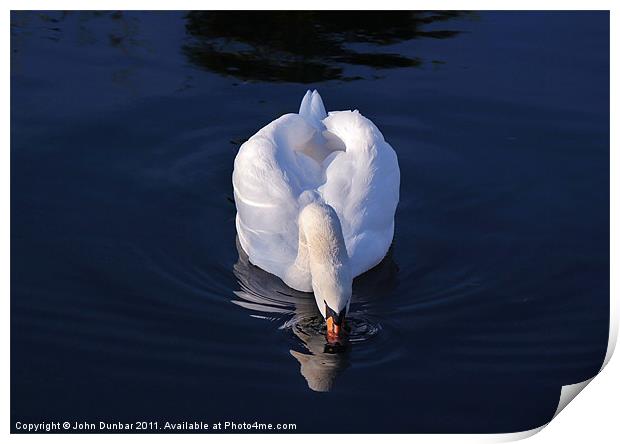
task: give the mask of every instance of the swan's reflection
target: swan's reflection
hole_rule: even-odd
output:
[[[349,365],[349,358],[350,344],[345,344],[338,347],[326,343],[325,334],[321,334],[314,331],[307,332],[295,325],[293,329],[294,334],[300,339],[306,349],[310,353],[302,353],[295,350],[290,350],[291,355],[299,362],[301,375],[306,379],[309,388],[318,392],[326,392],[332,389],[336,377],[346,369]]]
[[[321,392],[331,391],[337,376],[341,374],[350,364],[353,345],[358,344],[376,333],[379,328],[368,325],[378,301],[395,287],[398,268],[392,259],[391,250],[380,264],[354,281],[353,298],[349,319],[351,329],[348,341],[336,346],[327,343],[324,322],[316,306],[315,300],[312,294],[299,292],[290,288],[277,277],[251,264],[246,253],[242,249],[237,238],[238,261],[233,268],[241,289],[234,292],[236,296],[231,302],[251,311],[252,317],[281,322],[280,329],[290,328],[300,342],[299,350],[290,350],[290,354],[299,362],[301,374],[306,380],[310,389]]]

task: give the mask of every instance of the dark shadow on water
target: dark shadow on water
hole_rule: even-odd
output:
[[[388,294],[397,284],[397,266],[393,261],[391,250],[381,263],[354,281],[352,306],[347,319],[349,332],[347,338],[340,344],[334,345],[327,343],[325,323],[316,306],[314,296],[310,293],[299,292],[290,288],[277,277],[251,264],[246,253],[242,249],[237,239],[237,247],[239,258],[233,270],[240,286],[231,302],[251,311],[251,316],[281,323],[279,328],[292,331],[297,341],[289,353],[300,363],[300,373],[305,378],[310,389],[320,392],[330,391],[334,386],[335,381],[350,365],[355,351],[361,352],[361,348],[381,348],[373,340],[382,330],[381,324],[377,321],[373,308],[384,295]]]
[[[473,13],[454,11],[194,11],[186,13],[173,12],[159,13],[160,18],[169,14],[171,26],[184,27],[187,35],[181,49],[192,64],[208,71],[246,81],[311,83],[332,80],[346,81],[377,77],[377,70],[416,67],[425,63],[436,64],[437,60],[423,60],[414,54],[405,54],[395,44],[419,38],[444,39],[453,38],[461,33],[456,20]],[[28,40],[44,39],[65,45],[89,46],[114,48],[130,61],[135,61],[155,50],[163,43],[144,32],[142,21],[147,17],[157,17],[154,13],[135,13],[124,11],[14,11],[11,15],[12,54],[19,53]],[[131,74],[121,69],[114,80],[122,84]]]
[[[363,77],[350,72],[353,65],[377,69],[412,67],[420,65],[423,61],[414,56],[407,56],[385,47],[404,41],[419,38],[447,39],[458,35],[460,31],[448,28],[438,29],[432,25],[449,21],[468,13],[453,11],[424,12],[420,11],[195,11],[187,14],[186,30],[193,40],[182,48],[190,61],[199,67],[221,74],[233,76],[243,80],[308,83],[330,80],[355,80]]]

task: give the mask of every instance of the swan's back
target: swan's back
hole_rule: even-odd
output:
[[[340,219],[347,248],[350,257],[353,276],[357,276],[378,264],[385,256],[392,242],[394,230],[394,216],[399,197],[400,173],[396,154],[373,123],[364,117],[357,111],[332,112],[323,122],[328,131],[343,141],[346,147],[346,152],[335,156],[326,169],[326,182],[318,189],[325,202],[334,208]]]
[[[397,204],[400,177],[396,155],[374,124],[356,111],[330,112],[328,116],[317,91],[305,95],[299,114],[287,114],[267,125],[242,145],[235,160],[233,179],[234,194],[237,211],[236,225],[240,243],[252,263],[284,280],[287,285],[301,291],[312,291],[310,272],[306,269],[292,268],[297,256],[299,231],[298,218],[301,209],[314,200],[322,200],[334,208],[340,220],[354,277],[379,264],[387,252],[393,237],[395,208]]]

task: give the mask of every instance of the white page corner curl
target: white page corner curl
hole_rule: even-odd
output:
[[[562,386],[560,396],[557,407],[552,419],[554,419],[575,397],[593,380],[595,376],[584,381],[578,383]]]

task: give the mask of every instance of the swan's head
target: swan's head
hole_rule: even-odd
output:
[[[331,206],[319,201],[310,203],[301,211],[299,219],[300,234],[298,262],[305,263],[309,266],[314,294],[317,306],[327,323],[327,339],[337,341],[344,333],[345,318],[349,308],[352,292],[352,277],[348,255],[339,218],[336,212]]]
[[[327,331],[327,338],[329,342],[338,342],[343,339],[346,333],[345,328],[346,318],[349,308],[352,292],[352,282],[348,265],[334,268],[332,264],[330,272],[313,274],[312,278],[315,297],[316,302],[319,309],[326,321]]]

